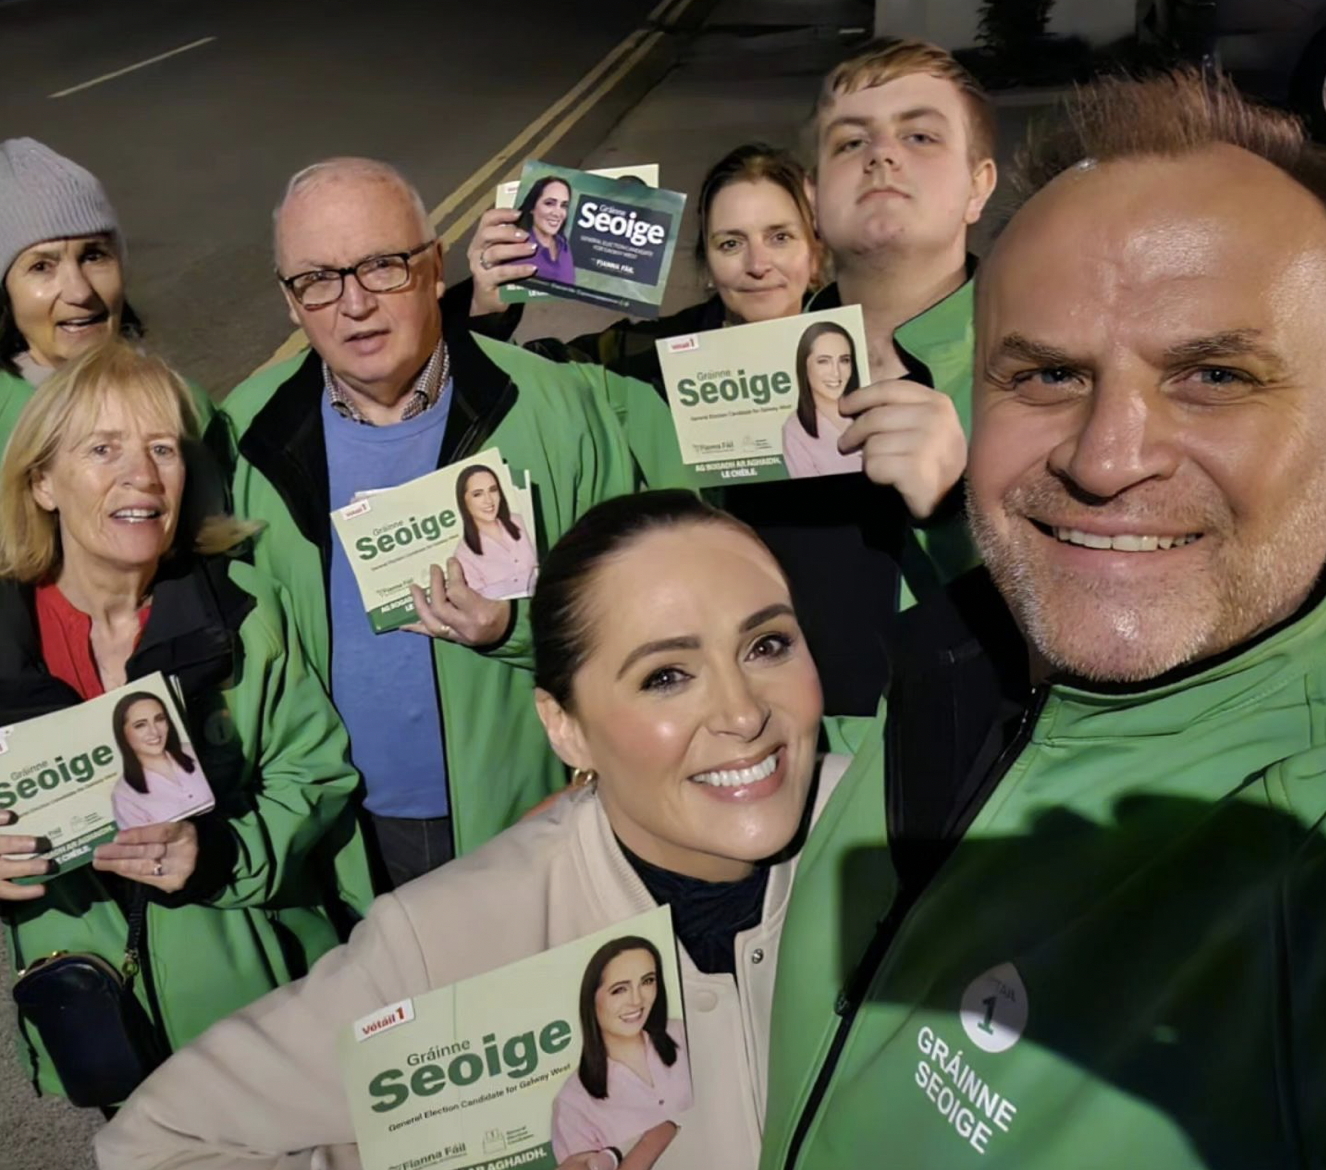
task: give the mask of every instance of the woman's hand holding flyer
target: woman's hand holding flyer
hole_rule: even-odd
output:
[[[607,171],[580,171],[533,160],[526,163],[511,199],[517,209],[517,225],[530,233],[532,275],[518,284],[503,281],[500,296],[503,304],[519,303],[538,293],[622,310],[644,317],[658,317],[681,224],[686,195],[657,188],[657,166],[618,168]],[[496,247],[478,262],[480,271],[500,259]],[[498,190],[499,206],[505,204],[510,186],[505,184]]]
[[[50,868],[51,862],[44,858],[30,856],[41,851],[42,842],[33,837],[0,832],[0,901],[28,901],[44,896],[45,886],[40,884],[18,884],[15,879],[23,878],[30,879],[46,875]],[[0,814],[0,826],[12,826],[17,819],[14,813],[3,810]]]
[[[24,900],[43,895],[44,886],[32,883],[86,864],[171,893],[181,889],[197,865],[197,829],[186,819],[214,808],[215,799],[190,736],[173,685],[157,672],[87,701],[7,727],[0,738],[0,825],[19,824],[22,835],[0,834],[0,900]]]
[[[110,843],[98,846],[93,853],[93,868],[170,893],[175,893],[182,889],[196,868],[198,856],[198,837],[195,825],[187,820],[142,826],[121,830]]]
[[[474,290],[471,303],[471,317],[504,312],[507,306],[502,300],[499,291],[501,285],[534,276],[538,267],[528,261],[537,249],[527,233],[516,225],[521,213],[513,207],[498,206],[484,213],[467,250]]]

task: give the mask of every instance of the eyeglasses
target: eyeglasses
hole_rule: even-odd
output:
[[[404,287],[410,280],[410,260],[436,244],[437,240],[430,240],[406,252],[383,254],[369,257],[352,266],[342,268],[306,271],[287,278],[278,276],[281,283],[302,307],[313,309],[325,307],[339,300],[343,293],[345,277],[352,275],[366,292],[375,293],[392,292]]]

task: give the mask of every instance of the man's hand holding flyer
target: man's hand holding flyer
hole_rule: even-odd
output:
[[[410,592],[411,584],[430,592],[434,565],[444,570],[449,559],[456,558],[469,588],[492,601],[531,596],[538,564],[533,494],[528,486],[517,485],[498,450],[490,449],[394,488],[360,493],[352,503],[331,513],[332,523],[346,553],[375,633],[397,630],[420,619]]]

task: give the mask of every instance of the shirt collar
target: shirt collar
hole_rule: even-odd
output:
[[[408,400],[400,418],[402,422],[416,417],[437,404],[450,375],[450,354],[443,339],[439,338],[437,345],[408,394]],[[341,416],[364,425],[374,425],[359,409],[344,386],[324,360],[322,364],[325,390],[331,407]]]

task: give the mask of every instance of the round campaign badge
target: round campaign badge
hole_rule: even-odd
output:
[[[1028,1017],[1028,1003],[1026,989],[1013,963],[1003,963],[982,974],[967,987],[960,1004],[960,1016],[963,1027],[970,1040],[984,1051],[991,1053],[1004,1052],[1016,1044],[1024,1032]]]

